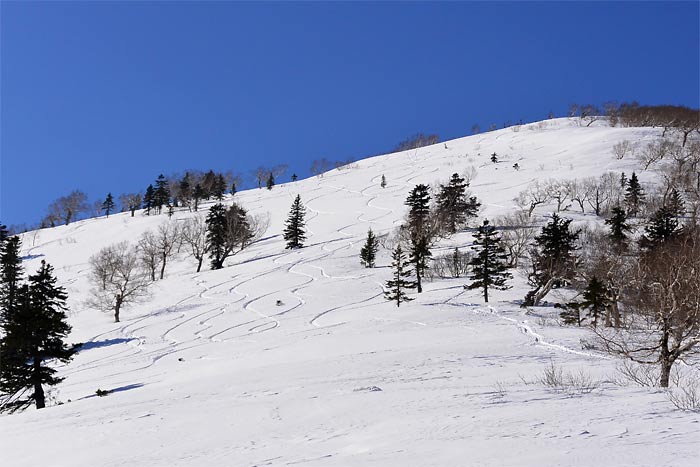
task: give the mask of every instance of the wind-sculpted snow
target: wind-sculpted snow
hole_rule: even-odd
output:
[[[404,220],[406,194],[418,182],[436,186],[456,172],[474,174],[470,189],[483,203],[482,215],[491,218],[513,210],[513,198],[535,180],[596,177],[607,171],[640,171],[635,159],[616,160],[610,149],[622,140],[649,141],[660,136],[655,129],[580,127],[574,120],[558,119],[491,132],[418,149],[359,161],[351,168],[330,171],[322,176],[234,195],[237,201],[254,214],[270,213],[272,223],[262,239],[230,258],[223,270],[195,272],[197,263],[183,251],[169,263],[165,279],[154,284],[148,301],[123,309],[121,324],[85,304],[89,294],[89,257],[103,247],[123,240],[135,242],[143,232],[169,220],[166,216],[117,214],[23,235],[26,271],[35,271],[42,258],[51,263],[70,294],[72,341],[86,343],[73,361],[58,370],[66,378],[54,393],[54,405],[44,410],[0,417],[0,453],[3,466],[68,465],[72,466],[363,466],[574,465],[589,466],[696,465],[700,430],[696,415],[676,412],[660,391],[612,385],[615,360],[581,346],[580,340],[590,338],[588,331],[556,325],[556,310],[541,309],[539,316],[518,307],[527,287],[521,274],[516,274],[513,290],[495,292],[491,306],[485,306],[478,292],[463,289],[464,279],[427,281],[424,293],[398,308],[383,298],[383,284],[390,276],[390,254],[382,247],[374,270],[361,267],[358,254],[370,226],[378,236],[389,234]],[[561,393],[533,383],[551,361],[571,371],[583,370],[601,383],[589,394]],[[301,250],[285,250],[281,233],[293,199],[299,193],[307,209],[307,243]],[[436,253],[470,246],[471,235],[466,231],[437,244]],[[195,214],[178,210],[170,221],[180,223]],[[595,222],[595,216],[569,213],[578,221]],[[111,392],[107,397],[94,396],[97,388]],[[492,152],[497,152],[500,163],[490,162]],[[535,211],[540,217],[549,211],[546,206]]]

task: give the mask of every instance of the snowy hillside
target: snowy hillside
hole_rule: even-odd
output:
[[[135,242],[142,233],[167,221],[167,217],[121,214],[24,234],[25,271],[34,272],[43,258],[52,264],[70,296],[72,341],[87,344],[58,374],[67,378],[53,393],[64,404],[0,418],[0,464],[7,466],[186,466],[411,466],[532,465],[629,466],[696,465],[700,447],[700,426],[696,415],[676,411],[661,391],[610,384],[616,364],[610,357],[583,350],[580,342],[591,334],[525,313],[517,304],[528,288],[517,273],[511,290],[494,292],[491,306],[485,307],[478,291],[463,290],[464,279],[434,280],[410,303],[400,308],[382,298],[382,285],[389,277],[390,252],[382,249],[375,269],[362,268],[357,257],[368,228],[387,234],[404,220],[406,195],[417,183],[445,183],[453,173],[475,173],[470,189],[482,202],[481,216],[491,218],[514,210],[513,198],[535,180],[584,178],[608,172],[642,172],[635,158],[616,159],[610,149],[621,140],[653,141],[661,132],[650,128],[609,128],[602,122],[587,129],[568,119],[557,119],[476,135],[410,151],[371,158],[320,177],[235,194],[237,202],[254,214],[270,213],[271,224],[262,239],[231,258],[223,270],[195,273],[196,261],[183,252],[167,267],[165,280],[155,282],[149,301],[122,310],[122,323],[113,323],[110,315],[88,308],[88,259],[102,247],[124,240]],[[589,394],[557,392],[534,382],[551,361],[568,371],[582,371],[603,382]],[[307,208],[308,246],[296,251],[285,250],[281,233],[290,205],[298,193]],[[434,254],[458,246],[468,252],[472,236],[462,233],[440,243]],[[194,214],[178,210],[171,221],[180,222]],[[595,215],[572,215],[580,222],[595,222]],[[107,397],[94,396],[97,389],[112,391]],[[538,208],[539,216],[551,212],[551,205]],[[650,182],[654,174],[644,171],[639,178]],[[489,160],[496,151],[499,163]],[[383,174],[388,186],[379,186]]]

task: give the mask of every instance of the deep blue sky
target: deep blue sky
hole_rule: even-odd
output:
[[[312,159],[358,158],[391,149],[398,141],[418,131],[437,133],[444,139],[468,135],[472,125],[543,119],[550,110],[563,115],[571,102],[635,101],[699,106],[699,2],[617,3],[337,3],[115,2],[1,2],[1,159],[0,220],[6,224],[39,221],[50,201],[76,188],[97,199],[107,194],[142,190],[161,172],[170,173],[192,168],[236,171],[246,174],[260,164],[286,163],[301,176],[307,176]]]

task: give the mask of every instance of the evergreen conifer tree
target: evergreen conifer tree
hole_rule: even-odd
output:
[[[381,188],[385,188],[387,184],[386,179],[384,174],[382,174],[381,179],[381,180],[380,184]]]
[[[215,198],[215,199],[219,201],[223,200],[225,193],[227,184],[225,178],[222,174],[217,174],[215,177],[211,192],[211,196]]]
[[[17,308],[17,292],[21,284],[23,273],[22,260],[20,255],[21,241],[18,236],[13,236],[8,238],[0,247],[0,324],[5,323]]]
[[[637,176],[635,172],[633,172],[631,178],[629,179],[625,195],[625,203],[627,204],[629,213],[634,216],[639,212],[639,206],[644,202],[645,195]]]
[[[143,207],[146,211],[146,215],[150,215],[151,209],[155,208],[154,207],[155,190],[153,185],[149,185],[145,192],[143,200]]]
[[[431,256],[429,248],[433,233],[430,223],[430,197],[428,185],[418,184],[410,193],[405,203],[409,208],[407,228],[410,240],[410,260],[413,265],[416,275],[416,285],[418,293],[422,293],[422,279],[428,267],[428,262]]]
[[[361,263],[368,268],[373,268],[375,265],[376,254],[379,246],[379,242],[370,227],[368,231],[366,241],[360,252]]]
[[[627,216],[625,210],[618,206],[611,209],[611,217],[605,220],[606,225],[610,226],[610,232],[609,237],[614,240],[618,244],[622,244],[626,242],[627,238],[627,232],[631,232],[631,228],[627,222]]]
[[[583,300],[580,304],[580,308],[588,310],[587,316],[592,317],[593,328],[597,328],[598,319],[604,315],[606,307],[609,305],[605,284],[594,275],[588,282],[586,289],[582,293]]]
[[[679,191],[674,187],[671,191],[665,204],[668,208],[671,213],[678,219],[682,217],[685,213],[685,203]]]
[[[286,248],[290,249],[303,248],[303,243],[306,238],[304,227],[305,223],[304,219],[306,210],[301,201],[300,195],[297,195],[293,203],[286,223],[286,227],[284,231],[284,239],[287,243]]]
[[[273,175],[272,172],[270,172],[266,182],[266,188],[269,190],[271,190],[275,184],[275,180]]]
[[[25,407],[34,402],[37,409],[45,407],[44,385],[52,386],[60,383],[64,379],[54,376],[56,370],[46,365],[47,360],[56,359],[63,362],[68,362],[76,351],[74,346],[70,347],[63,341],[72,328],[66,323],[67,297],[64,287],[57,286],[52,266],[43,261],[37,274],[29,276],[29,285],[25,284],[18,290],[19,302],[18,308],[3,326],[4,335],[0,341],[0,354],[3,364],[0,368],[0,391],[6,398],[2,408],[12,411]],[[22,395],[29,389],[34,391],[26,397]]]
[[[506,285],[506,281],[513,277],[508,271],[508,256],[502,243],[500,237],[493,226],[489,224],[488,220],[484,220],[483,225],[479,227],[475,234],[472,248],[476,252],[469,264],[472,266],[472,271],[469,277],[472,281],[466,288],[471,289],[482,288],[485,302],[488,303],[488,294],[489,288],[499,290],[505,290],[511,287]]]
[[[232,197],[236,194],[237,190],[236,183],[234,180],[231,185],[231,190],[230,192]]]
[[[437,197],[437,207],[438,215],[442,228],[448,233],[453,234],[466,223],[467,217],[476,217],[480,205],[474,196],[467,201],[466,194],[466,189],[468,185],[463,178],[454,172],[447,186],[440,186],[440,192]]]
[[[179,189],[179,195],[181,202],[185,205],[189,206],[192,195],[191,177],[189,173],[190,172],[186,172],[182,180],[180,181],[178,189]]]
[[[207,229],[207,238],[209,255],[211,260],[211,268],[215,270],[223,268],[223,264],[225,260],[230,254],[233,248],[232,243],[229,238],[227,213],[226,209],[222,204],[218,203],[211,207],[206,219]]]
[[[529,276],[529,282],[536,287],[525,296],[524,306],[537,306],[539,302],[552,288],[562,286],[573,277],[577,259],[574,253],[577,248],[576,243],[581,230],[571,232],[570,227],[571,219],[563,219],[554,213],[550,222],[542,228],[540,236],[535,237],[536,248],[533,254],[533,271]]]
[[[429,235],[430,205],[430,201],[429,186],[421,184],[415,186],[404,203],[409,207],[408,220],[408,229],[412,236]]]
[[[399,304],[414,300],[406,295],[406,290],[412,289],[416,287],[416,283],[408,279],[411,275],[409,264],[403,251],[400,245],[397,246],[392,255],[393,262],[392,263],[393,273],[392,278],[386,282],[384,294],[386,299],[392,301],[396,301],[397,307],[401,307]]]
[[[494,152],[491,156],[491,162],[496,163],[498,162],[498,158],[496,153]]]
[[[167,181],[163,174],[160,174],[156,180],[155,189],[153,199],[153,206],[156,210],[158,214],[160,214],[163,206],[167,205],[170,201],[170,191],[168,187]]]
[[[297,177],[296,173],[293,173],[291,177],[291,181],[294,182],[298,179],[298,175]]]
[[[196,184],[192,195],[194,212],[198,210],[200,200],[205,199],[206,195],[201,185],[200,184]]]
[[[0,223],[0,253],[1,251],[2,246],[9,236],[9,233],[7,228],[4,224]]]
[[[675,216],[675,214],[668,206],[664,205],[653,214],[649,221],[650,223],[645,228],[645,233],[640,242],[641,246],[650,250],[666,242],[675,238],[680,234],[681,230],[679,223]]]
[[[115,206],[115,205],[112,194],[110,193],[109,192],[105,200],[102,205],[102,209],[105,213],[107,218],[108,218],[110,213],[114,210]]]
[[[416,238],[412,238],[409,260],[412,264],[414,268],[416,279],[415,283],[416,283],[417,292],[422,294],[422,279],[429,268],[429,261],[432,256],[429,247],[429,241],[427,235],[420,235]]]

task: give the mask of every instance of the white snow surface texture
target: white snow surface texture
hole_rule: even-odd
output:
[[[573,119],[555,119],[462,138],[419,149],[365,159],[350,168],[291,183],[236,193],[235,200],[252,213],[270,213],[272,223],[262,239],[229,259],[224,270],[195,272],[197,263],[183,251],[167,266],[165,279],[154,284],[149,300],[122,310],[122,322],[87,306],[89,258],[103,247],[126,239],[134,244],[142,233],[168,220],[167,216],[116,214],[22,235],[25,271],[33,273],[43,258],[53,265],[70,298],[71,341],[87,343],[70,364],[58,367],[65,380],[52,392],[55,402],[47,409],[0,417],[0,466],[38,466],[472,466],[698,466],[700,433],[699,415],[676,410],[661,390],[610,384],[616,360],[581,348],[580,339],[591,339],[591,332],[545,321],[517,306],[528,288],[522,274],[517,274],[509,291],[492,291],[490,307],[485,305],[479,291],[464,290],[465,278],[426,282],[424,293],[399,308],[382,297],[382,285],[390,276],[391,252],[381,249],[376,269],[363,268],[358,256],[369,226],[379,235],[392,231],[405,219],[407,193],[418,183],[446,183],[452,174],[477,169],[470,190],[483,202],[481,218],[513,212],[513,198],[535,180],[584,178],[609,171],[641,173],[638,160],[615,158],[611,146],[626,139],[644,144],[660,137],[660,130],[645,128],[609,128],[603,121],[586,128]],[[551,361],[569,371],[584,370],[603,383],[590,394],[561,393],[528,381],[534,381]],[[308,240],[304,249],[287,251],[281,234],[293,199],[299,193],[307,209]],[[435,256],[458,247],[468,252],[472,236],[465,231],[437,244]],[[574,206],[565,214],[579,222],[601,223],[592,213],[576,214]],[[181,222],[195,214],[178,210],[170,222]],[[535,211],[540,220],[553,210],[551,204]],[[654,172],[642,172],[643,182],[655,180]],[[97,389],[112,391],[107,397],[94,396]],[[498,153],[499,163],[489,161],[492,152]],[[379,186],[384,173],[388,186]]]

